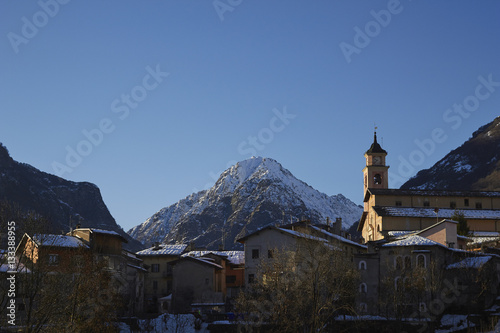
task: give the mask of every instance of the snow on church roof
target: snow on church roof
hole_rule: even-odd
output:
[[[375,206],[374,209],[379,216],[406,217],[419,217],[436,218],[436,214],[434,208],[401,207],[387,206]],[[500,210],[478,209],[463,209],[461,211],[466,219],[500,219]],[[455,214],[456,209],[439,209],[438,214],[438,218],[449,219]]]

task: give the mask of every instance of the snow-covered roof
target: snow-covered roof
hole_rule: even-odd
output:
[[[63,247],[76,248],[81,247],[88,248],[88,246],[80,239],[76,237],[72,236],[63,235],[45,234],[35,234],[32,238],[35,243],[39,246]]]
[[[459,191],[437,190],[426,190],[404,189],[380,189],[368,188],[369,192],[374,195],[383,195],[406,196],[437,196],[444,197],[442,196],[461,197],[500,197],[500,191]]]
[[[383,245],[384,247],[399,246],[438,246],[445,247],[445,246],[439,243],[434,241],[427,238],[416,235],[412,235],[408,237],[407,238],[388,243],[387,243]]]
[[[308,234],[300,233],[300,232],[284,228],[276,228],[280,231],[282,231],[292,235],[296,237],[302,238],[319,241],[327,243],[329,241],[323,238],[313,236]]]
[[[377,206],[375,205],[374,209],[379,216],[404,217],[417,217],[436,218],[436,214],[434,208],[414,207]],[[464,209],[460,211],[464,214],[465,219],[500,219],[500,210],[474,209]],[[438,214],[438,218],[449,219],[455,214],[456,210],[451,208],[449,209],[439,209]]]
[[[414,231],[388,231],[388,235],[392,237],[400,237],[408,234],[411,233],[416,232]]]
[[[329,237],[333,238],[342,242],[347,243],[351,245],[353,245],[367,249],[366,248],[368,247],[366,245],[362,245],[357,243],[353,241],[343,237],[329,232],[325,230],[315,226],[311,225],[310,228],[311,228],[320,232],[321,232]]]
[[[447,269],[452,269],[469,268],[473,268],[477,269],[481,267],[486,263],[493,257],[491,256],[483,256],[479,257],[472,257],[466,258],[461,261],[447,266]]]
[[[498,232],[494,232],[474,231],[470,233],[470,236],[475,237],[499,237],[500,235],[500,233]]]
[[[146,272],[148,271],[144,268],[136,265],[128,264],[127,265],[127,266],[132,268]]]
[[[227,259],[231,264],[236,265],[241,265],[245,263],[244,251],[190,251],[190,252],[183,254],[182,257],[188,256],[190,257],[199,258],[211,253],[220,256],[227,258]]]
[[[141,251],[136,252],[137,255],[142,256],[160,256],[164,255],[175,256],[180,256],[185,250],[187,248],[187,244],[176,244],[172,245],[168,244],[160,244],[156,247],[152,247]]]
[[[121,237],[121,235],[114,231],[110,230],[98,229],[90,228],[91,232],[96,233],[105,234],[109,234],[119,236]]]

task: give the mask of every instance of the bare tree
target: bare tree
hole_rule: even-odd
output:
[[[356,288],[357,274],[348,256],[339,249],[317,240],[309,239],[302,239],[297,242],[297,247],[293,249],[274,249],[272,258],[262,262],[255,282],[245,292],[241,293],[237,303],[240,312],[247,313],[250,324],[246,328],[254,328],[268,322],[276,332],[321,332],[331,328],[334,323],[335,316],[344,312],[353,313]]]

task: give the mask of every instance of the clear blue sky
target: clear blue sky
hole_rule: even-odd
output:
[[[499,116],[500,94],[500,32],[500,1],[335,1],[329,0],[303,1],[226,0],[214,1],[83,1],[44,0],[0,2],[0,139],[15,159],[75,181],[91,181],[100,187],[105,202],[118,223],[127,231],[162,208],[214,183],[214,178],[230,164],[256,155],[274,158],[295,175],[317,189],[330,195],[341,193],[361,205],[363,154],[372,142],[374,122],[378,127],[379,139],[388,153],[389,172],[404,179],[431,165],[469,138],[474,130]],[[67,161],[68,149],[80,155]],[[391,180],[390,187],[400,187],[401,181]],[[452,106],[466,103],[461,111]],[[420,149],[415,140],[426,143]]]

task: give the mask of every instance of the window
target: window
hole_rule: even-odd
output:
[[[395,259],[395,268],[399,270],[403,268],[403,260],[401,256],[397,256]]]
[[[402,281],[400,277],[396,277],[394,281],[395,281],[395,291],[399,291],[402,290]]]
[[[51,265],[55,265],[53,266],[59,265],[59,255],[57,254],[49,254],[48,259],[48,264]]]
[[[382,178],[380,174],[375,174],[374,178],[373,182],[374,180],[374,184],[382,184]]]
[[[226,283],[231,284],[236,282],[236,276],[234,275],[229,275],[227,276],[226,277]]]
[[[154,280],[153,283],[153,290],[157,290],[158,288],[158,281]]]
[[[367,293],[367,285],[365,283],[361,283],[359,286],[359,292],[362,293]]]
[[[257,249],[252,249],[252,259],[258,259],[259,257],[259,250]]]
[[[448,242],[448,244],[447,244],[449,248],[455,248],[455,243],[453,242]]]
[[[367,304],[365,303],[360,303],[359,306],[359,311],[363,313],[366,313],[367,311]]]
[[[71,258],[71,262],[73,266],[73,267],[77,267],[80,268],[84,266],[84,259],[82,255],[76,255]]]
[[[250,284],[255,282],[255,275],[253,274],[249,274],[248,277],[248,283]]]
[[[467,207],[469,206],[469,199],[467,198],[465,199],[464,200],[464,206]]]
[[[426,255],[420,254],[418,255],[417,256],[417,266],[420,267],[425,268],[426,266],[426,260],[425,256]]]
[[[273,250],[268,250],[268,258],[273,258]]]
[[[366,270],[366,262],[364,261],[360,261],[358,266],[359,270]]]
[[[409,256],[405,256],[404,261],[404,267],[407,269],[411,269],[412,264],[411,263],[411,258]]]
[[[450,208],[455,209],[456,207],[456,202],[455,201],[451,201],[450,204]]]
[[[428,201],[424,201],[423,206],[426,207],[430,207],[430,202]]]
[[[205,285],[209,285],[210,281],[209,278],[205,278]]]
[[[395,204],[397,206],[402,206],[402,202],[400,201],[396,201]]]
[[[475,207],[476,205],[476,209],[482,209],[482,203],[480,202],[476,202]]]
[[[419,311],[422,312],[427,312],[427,308],[425,303],[421,302],[419,305]]]
[[[152,264],[151,268],[151,272],[158,272],[160,271],[159,268],[160,265],[158,264]]]

